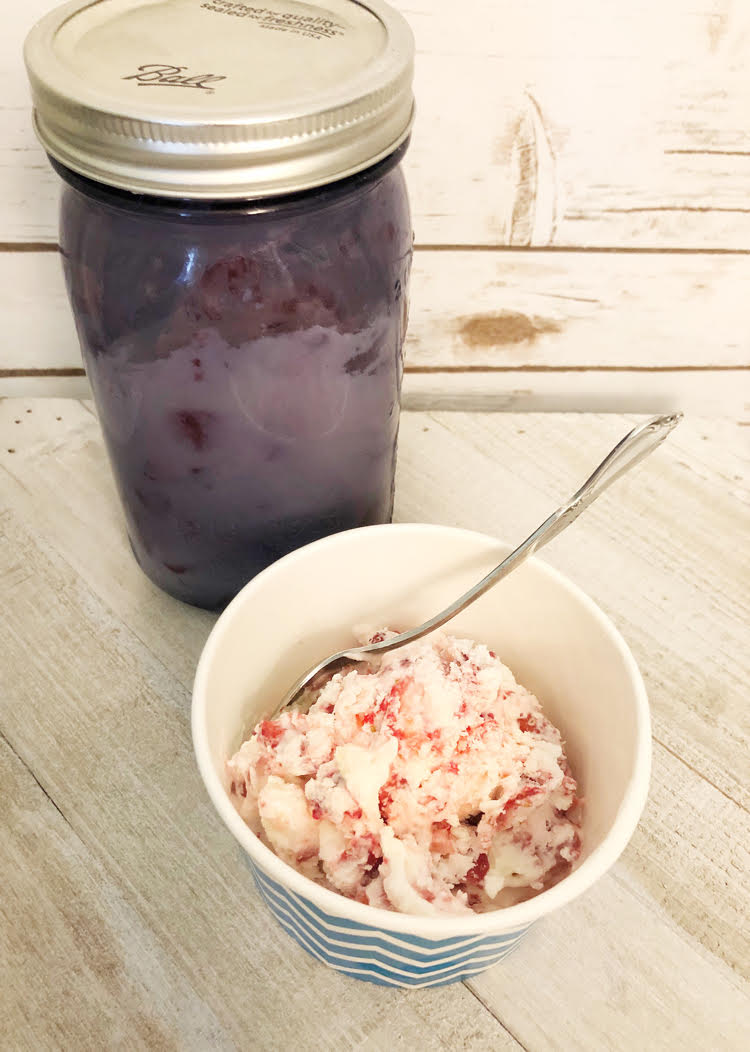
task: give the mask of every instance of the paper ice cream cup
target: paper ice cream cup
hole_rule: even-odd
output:
[[[258,891],[282,928],[318,960],[353,977],[400,988],[442,985],[474,975],[504,959],[536,920],[572,901],[608,871],[624,849],[639,820],[648,792],[651,750],[649,708],[642,678],[627,645],[605,614],[575,585],[537,558],[529,561],[446,626],[451,633],[487,644],[542,703],[545,714],[561,730],[570,764],[584,799],[581,858],[560,882],[519,904],[480,914],[421,917],[383,910],[351,900],[308,879],[274,854],[240,818],[229,797],[224,765],[256,723],[271,712],[294,680],[321,657],[352,644],[352,628],[364,623],[401,629],[417,624],[442,609],[501,561],[511,548],[486,535],[448,527],[408,524],[370,527],[331,536],[291,553],[252,579],[219,617],[199,660],[193,691],[192,730],[198,767],[214,807],[246,855]]]

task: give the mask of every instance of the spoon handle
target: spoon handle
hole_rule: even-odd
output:
[[[384,653],[421,638],[446,623],[482,595],[565,529],[613,482],[640,461],[661,443],[682,418],[682,412],[656,417],[633,429],[615,446],[575,494],[549,517],[524,541],[495,568],[467,592],[442,611],[422,624],[383,641],[339,652],[326,659],[307,672],[290,690],[275,711],[274,715],[296,700],[306,685],[322,670],[330,672],[353,661],[367,661],[370,655]]]
[[[610,452],[576,493],[564,504],[554,512],[525,540],[496,567],[474,586],[442,611],[421,625],[384,641],[346,652],[346,657],[361,658],[365,653],[382,653],[420,638],[443,625],[467,607],[565,529],[614,481],[642,460],[662,442],[682,418],[682,413],[676,413],[655,417],[631,430]]]

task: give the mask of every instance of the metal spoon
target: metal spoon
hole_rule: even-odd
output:
[[[494,569],[474,586],[442,611],[420,625],[388,639],[335,653],[309,669],[290,689],[273,714],[278,715],[283,709],[295,702],[307,686],[323,671],[332,673],[344,666],[368,661],[371,657],[383,654],[419,639],[443,625],[467,607],[565,529],[614,481],[637,464],[657,447],[681,420],[683,413],[678,412],[656,417],[630,431],[610,452],[582,486],[568,501],[552,514],[525,540]]]

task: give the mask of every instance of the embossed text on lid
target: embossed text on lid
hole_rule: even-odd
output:
[[[192,198],[249,198],[294,191],[329,182],[371,165],[397,148],[409,133],[413,114],[412,82],[413,40],[406,21],[381,0],[324,0],[314,3],[280,0],[259,4],[228,0],[76,0],[44,17],[28,36],[25,54],[34,99],[36,128],[43,145],[57,160],[86,176],[133,191]]]

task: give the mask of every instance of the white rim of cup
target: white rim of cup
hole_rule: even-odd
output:
[[[363,527],[325,537],[290,553],[263,570],[242,589],[220,615],[205,644],[196,671],[193,687],[191,723],[194,749],[199,771],[214,807],[236,840],[262,871],[290,891],[309,901],[329,916],[394,933],[402,933],[431,939],[499,934],[523,928],[581,895],[609,870],[623,852],[638,824],[648,796],[651,766],[651,723],[647,695],[639,668],[620,632],[592,599],[563,574],[535,556],[529,562],[572,594],[596,619],[618,648],[633,684],[636,703],[637,752],[633,772],[615,820],[600,845],[582,863],[556,885],[519,904],[465,917],[452,915],[428,917],[390,911],[357,902],[310,880],[276,855],[252,831],[232,805],[224,785],[214,769],[205,734],[206,702],[206,681],[214,653],[235,609],[246,601],[259,584],[306,557],[310,550],[333,545],[349,535],[388,531],[452,533],[502,546],[503,541],[477,531],[433,524],[407,523]]]

